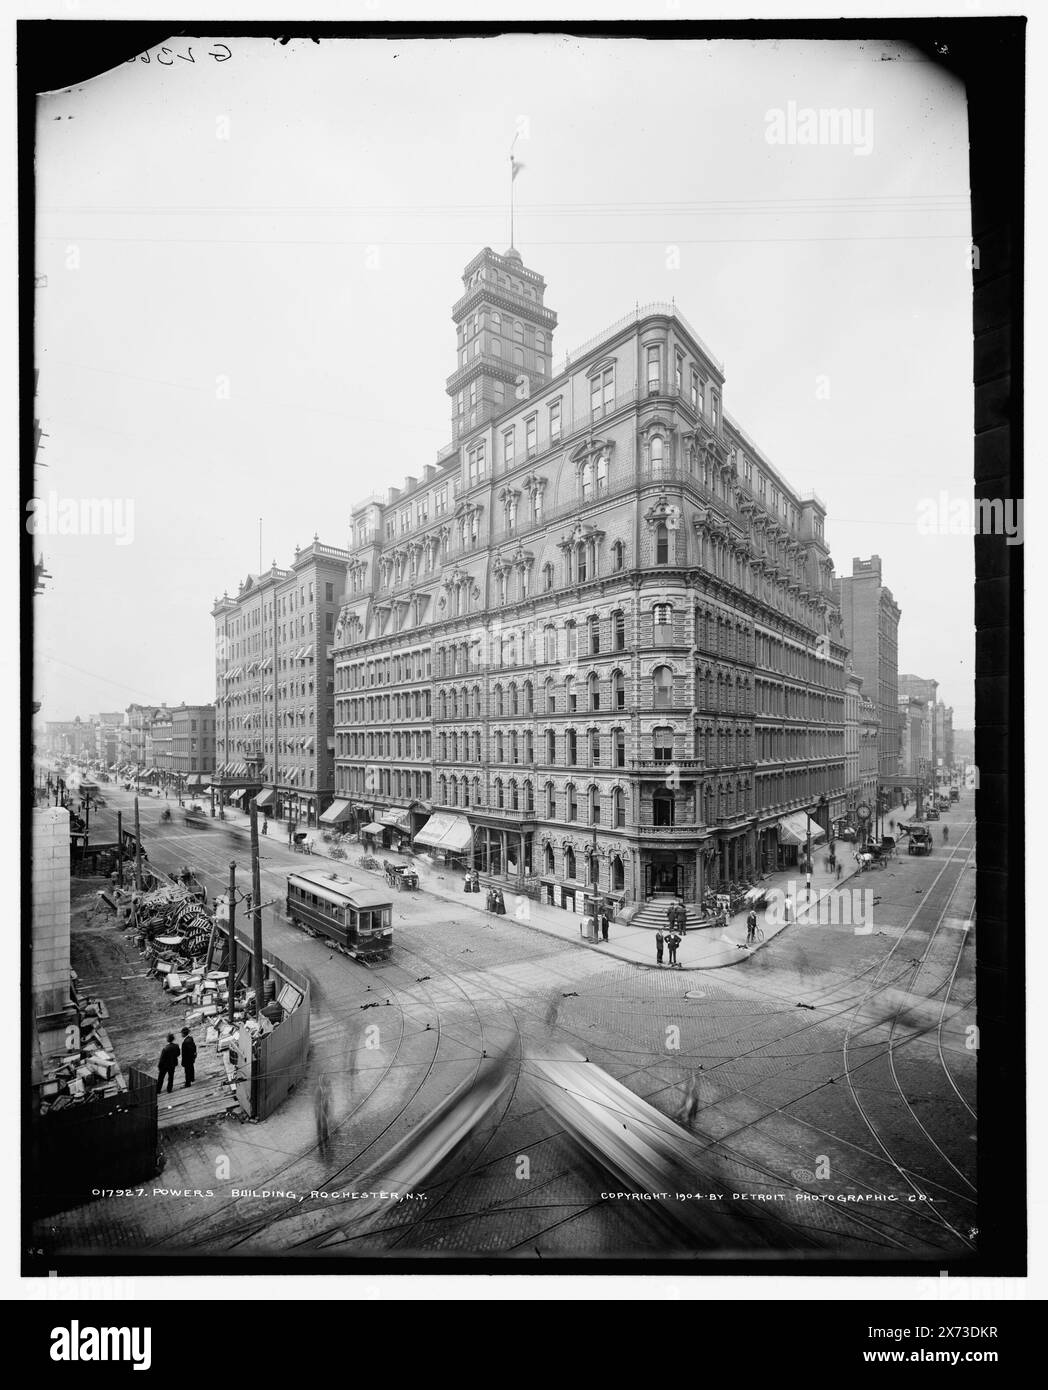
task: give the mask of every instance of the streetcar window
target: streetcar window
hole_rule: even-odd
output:
[[[358,929],[358,914],[356,910],[350,907],[347,911],[350,921],[350,930],[355,934]]]
[[[370,933],[372,927],[371,918],[372,915],[370,911],[363,911],[359,912],[360,928],[361,933]]]
[[[391,907],[382,908],[382,915],[381,919],[383,927],[391,927]]]

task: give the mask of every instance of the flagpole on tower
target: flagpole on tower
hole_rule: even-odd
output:
[[[521,162],[514,160],[513,150],[519,135],[519,131],[512,141],[509,155],[510,167],[510,248],[515,247],[514,232],[514,181],[518,174],[525,166]]]

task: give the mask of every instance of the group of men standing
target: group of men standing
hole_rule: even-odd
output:
[[[185,1074],[184,1086],[188,1087],[193,1084],[195,1077],[195,1064],[197,1048],[188,1028],[184,1027],[181,1031],[183,1040],[180,1048],[173,1034],[167,1034],[167,1042],[159,1057],[157,1089],[161,1091],[166,1077],[168,1093],[172,1091],[175,1071],[180,1060]]]

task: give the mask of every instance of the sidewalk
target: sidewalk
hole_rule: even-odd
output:
[[[481,893],[464,893],[462,871],[443,869],[418,857],[380,850],[378,858],[410,865],[420,873],[421,891],[454,904],[458,910],[469,910],[497,925],[502,920],[521,923],[537,931],[610,958],[670,970],[665,955],[663,967],[657,967],[653,930],[612,921],[609,930],[609,941],[588,942],[580,935],[584,916],[516,895],[501,884],[507,908],[505,920],[486,911],[486,880],[482,878]],[[691,929],[683,938],[678,953],[678,966],[683,970],[715,969],[740,964],[756,951],[762,950],[791,924],[770,925],[758,911],[766,940],[746,947],[746,912],[738,913],[725,930],[718,928]],[[769,874],[761,886],[793,895],[795,912],[815,905],[832,890],[841,888],[858,874],[852,845],[847,842],[837,841],[837,859],[843,870],[839,881],[825,866],[828,850],[814,846],[811,903],[806,900],[804,874],[795,869]],[[384,881],[383,872],[359,870],[353,861],[365,852],[362,844],[348,847],[349,860],[329,860],[318,827],[310,831],[318,863],[329,863],[351,876],[373,875],[376,881]],[[249,831],[249,817],[227,807],[224,824],[238,830]],[[286,844],[286,824],[274,823],[269,837]],[[905,817],[901,806],[886,813],[885,822]]]

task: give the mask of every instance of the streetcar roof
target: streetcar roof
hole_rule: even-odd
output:
[[[362,886],[355,882],[321,870],[313,870],[288,875],[288,883],[333,901],[344,902],[356,908],[392,907],[392,899],[378,890]]]

